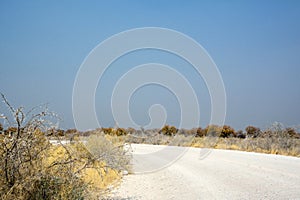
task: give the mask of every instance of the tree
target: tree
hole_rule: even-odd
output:
[[[246,137],[246,136],[243,132],[242,130],[238,130],[236,133],[236,137],[238,138],[245,139]]]
[[[299,135],[294,128],[292,128],[288,127],[287,129],[286,127],[286,132],[289,137],[298,138],[299,138]]]
[[[117,136],[127,135],[127,133],[125,129],[123,128],[117,128],[117,131],[116,129],[115,133]]]
[[[50,147],[50,144],[43,133],[44,128],[47,127],[46,116],[52,115],[45,110],[35,113],[32,112],[37,108],[33,109],[26,114],[23,107],[15,108],[9,103],[3,94],[1,94],[4,103],[8,108],[12,119],[6,116],[3,117],[10,127],[5,132],[4,137],[1,138],[0,145],[0,160],[2,169],[0,173],[1,181],[0,185],[1,195],[2,198],[8,198],[7,195],[11,198],[19,198],[19,195],[28,197],[29,198],[34,197],[30,194],[35,188],[31,187],[33,183],[38,184],[42,177],[45,177],[34,170],[40,165],[42,158],[45,154],[46,150]]]
[[[235,130],[231,127],[227,125],[224,125],[221,132],[220,137],[226,138],[231,137],[235,137],[236,135]]]
[[[103,133],[109,135],[113,135],[114,133],[114,129],[110,127],[108,128],[102,128]]]
[[[267,130],[265,130],[263,135],[268,137],[277,138],[297,138],[298,135],[295,129],[293,128],[287,127],[289,128],[285,128],[283,124],[278,122],[274,122]]]
[[[162,134],[166,135],[173,136],[178,132],[178,130],[175,126],[165,125],[159,132]]]
[[[78,130],[76,129],[69,129],[65,131],[65,135],[74,134],[78,133]]]
[[[206,133],[205,129],[203,129],[200,127],[198,128],[197,128],[195,137],[202,137],[206,136],[207,132]]]
[[[255,138],[259,136],[261,132],[259,128],[252,126],[248,126],[245,128],[246,134],[246,136],[249,137]]]

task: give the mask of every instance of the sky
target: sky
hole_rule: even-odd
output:
[[[0,0],[0,90],[14,106],[21,105],[28,109],[42,103],[49,103],[50,109],[58,113],[63,120],[60,125],[63,129],[75,127],[72,111],[72,92],[77,73],[84,60],[97,45],[111,36],[130,29],[148,27],[162,27],[180,32],[194,39],[206,50],[220,71],[224,84],[227,98],[225,123],[237,129],[243,129],[249,125],[265,128],[276,121],[281,122],[287,126],[294,126],[300,124],[300,10],[300,1],[292,0],[260,0],[246,1],[240,0],[218,1],[131,1],[127,0],[119,1],[36,1]],[[95,95],[95,111],[101,126],[114,126],[115,122],[110,108],[112,91],[116,83],[126,71],[140,64],[152,62],[167,64],[177,70],[189,80],[199,100],[201,118],[200,125],[205,126],[209,123],[211,108],[209,93],[203,79],[195,73],[191,66],[182,59],[167,52],[149,49],[128,53],[112,63],[99,82]],[[180,124],[180,102],[171,91],[158,85],[147,85],[138,89],[131,97],[129,106],[132,119],[141,126],[146,126],[150,121],[148,110],[152,105],[159,104],[163,105],[167,114],[166,123],[176,125]],[[1,105],[0,112],[5,113],[5,107]]]

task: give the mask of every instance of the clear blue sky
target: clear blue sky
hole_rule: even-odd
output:
[[[293,0],[223,1],[97,1],[17,1],[1,0],[0,8],[0,89],[14,105],[23,105],[28,108],[38,104],[46,102],[50,103],[50,108],[60,114],[64,120],[62,124],[63,129],[74,127],[72,115],[72,89],[77,71],[87,54],[99,43],[114,34],[133,28],[154,26],[174,29],[192,37],[206,49],[217,65],[222,75],[225,85],[227,96],[227,112],[226,123],[240,130],[250,124],[264,128],[276,120],[287,125],[300,125],[300,1]],[[113,84],[122,74],[122,66],[130,66],[138,57],[139,63],[156,61],[167,62],[171,65],[179,65],[181,61],[163,53],[149,51],[135,54],[119,60],[115,63],[115,67],[103,81],[103,85],[99,85],[96,98],[97,113],[104,126],[112,126],[114,122],[108,108],[110,105],[109,98]],[[162,102],[166,107],[170,117],[167,122],[173,124],[178,123],[178,103],[167,90],[158,87],[149,88],[145,87],[137,92],[133,97],[136,103],[131,105],[133,118],[140,124],[147,124],[149,119],[146,112],[149,106],[162,100],[156,96],[166,97],[170,102]],[[209,110],[209,99],[204,86],[196,86],[197,95],[203,104],[201,106],[203,119],[200,123],[204,126],[208,120]],[[190,70],[187,75],[192,82],[199,82]]]

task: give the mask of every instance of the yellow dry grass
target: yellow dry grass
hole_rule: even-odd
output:
[[[84,170],[83,171],[83,179],[86,183],[91,184],[94,188],[102,190],[103,190],[109,187],[108,186],[112,185],[118,181],[119,179],[120,181],[120,174],[114,170],[110,169],[105,170],[103,169],[99,169],[101,170],[99,173],[99,170],[92,168],[88,168]]]
[[[110,185],[114,184],[120,180],[121,174],[115,170],[110,168],[106,166],[104,162],[95,161],[92,166],[88,167],[84,169],[80,172],[80,176],[84,183],[88,185],[91,190],[95,191],[99,190],[100,191],[107,189]],[[54,145],[49,149],[46,157],[44,162],[46,166],[50,166],[52,164],[61,160],[65,160],[68,155],[67,153],[67,149],[79,157],[80,159],[74,162],[73,168],[74,172],[81,168],[86,158],[85,158],[82,151],[86,151],[81,145],[77,144],[69,144],[64,147],[61,145]]]

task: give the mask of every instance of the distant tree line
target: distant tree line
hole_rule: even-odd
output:
[[[170,125],[164,125],[161,129],[157,129],[145,130],[142,127],[140,131],[133,128],[114,128],[110,127],[106,128],[99,128],[95,130],[91,131],[81,132],[75,129],[69,129],[65,130],[61,129],[55,129],[55,128],[48,130],[46,134],[48,137],[55,136],[73,138],[79,136],[88,136],[94,134],[96,130],[96,132],[101,132],[107,135],[115,136],[136,135],[142,134],[146,135],[150,132],[170,136],[180,135],[199,137],[209,137],[232,138],[239,138],[243,139],[248,138],[257,138],[280,137],[287,137],[300,139],[300,135],[295,129],[290,127],[284,128],[282,124],[276,122],[272,127],[265,130],[261,130],[260,128],[253,126],[247,126],[244,131],[240,130],[236,131],[235,129],[228,125],[218,126],[220,125],[209,125],[204,128],[201,127],[189,129],[179,129],[174,126]],[[17,127],[9,127],[5,129],[0,122],[0,134],[11,135],[17,132]]]

